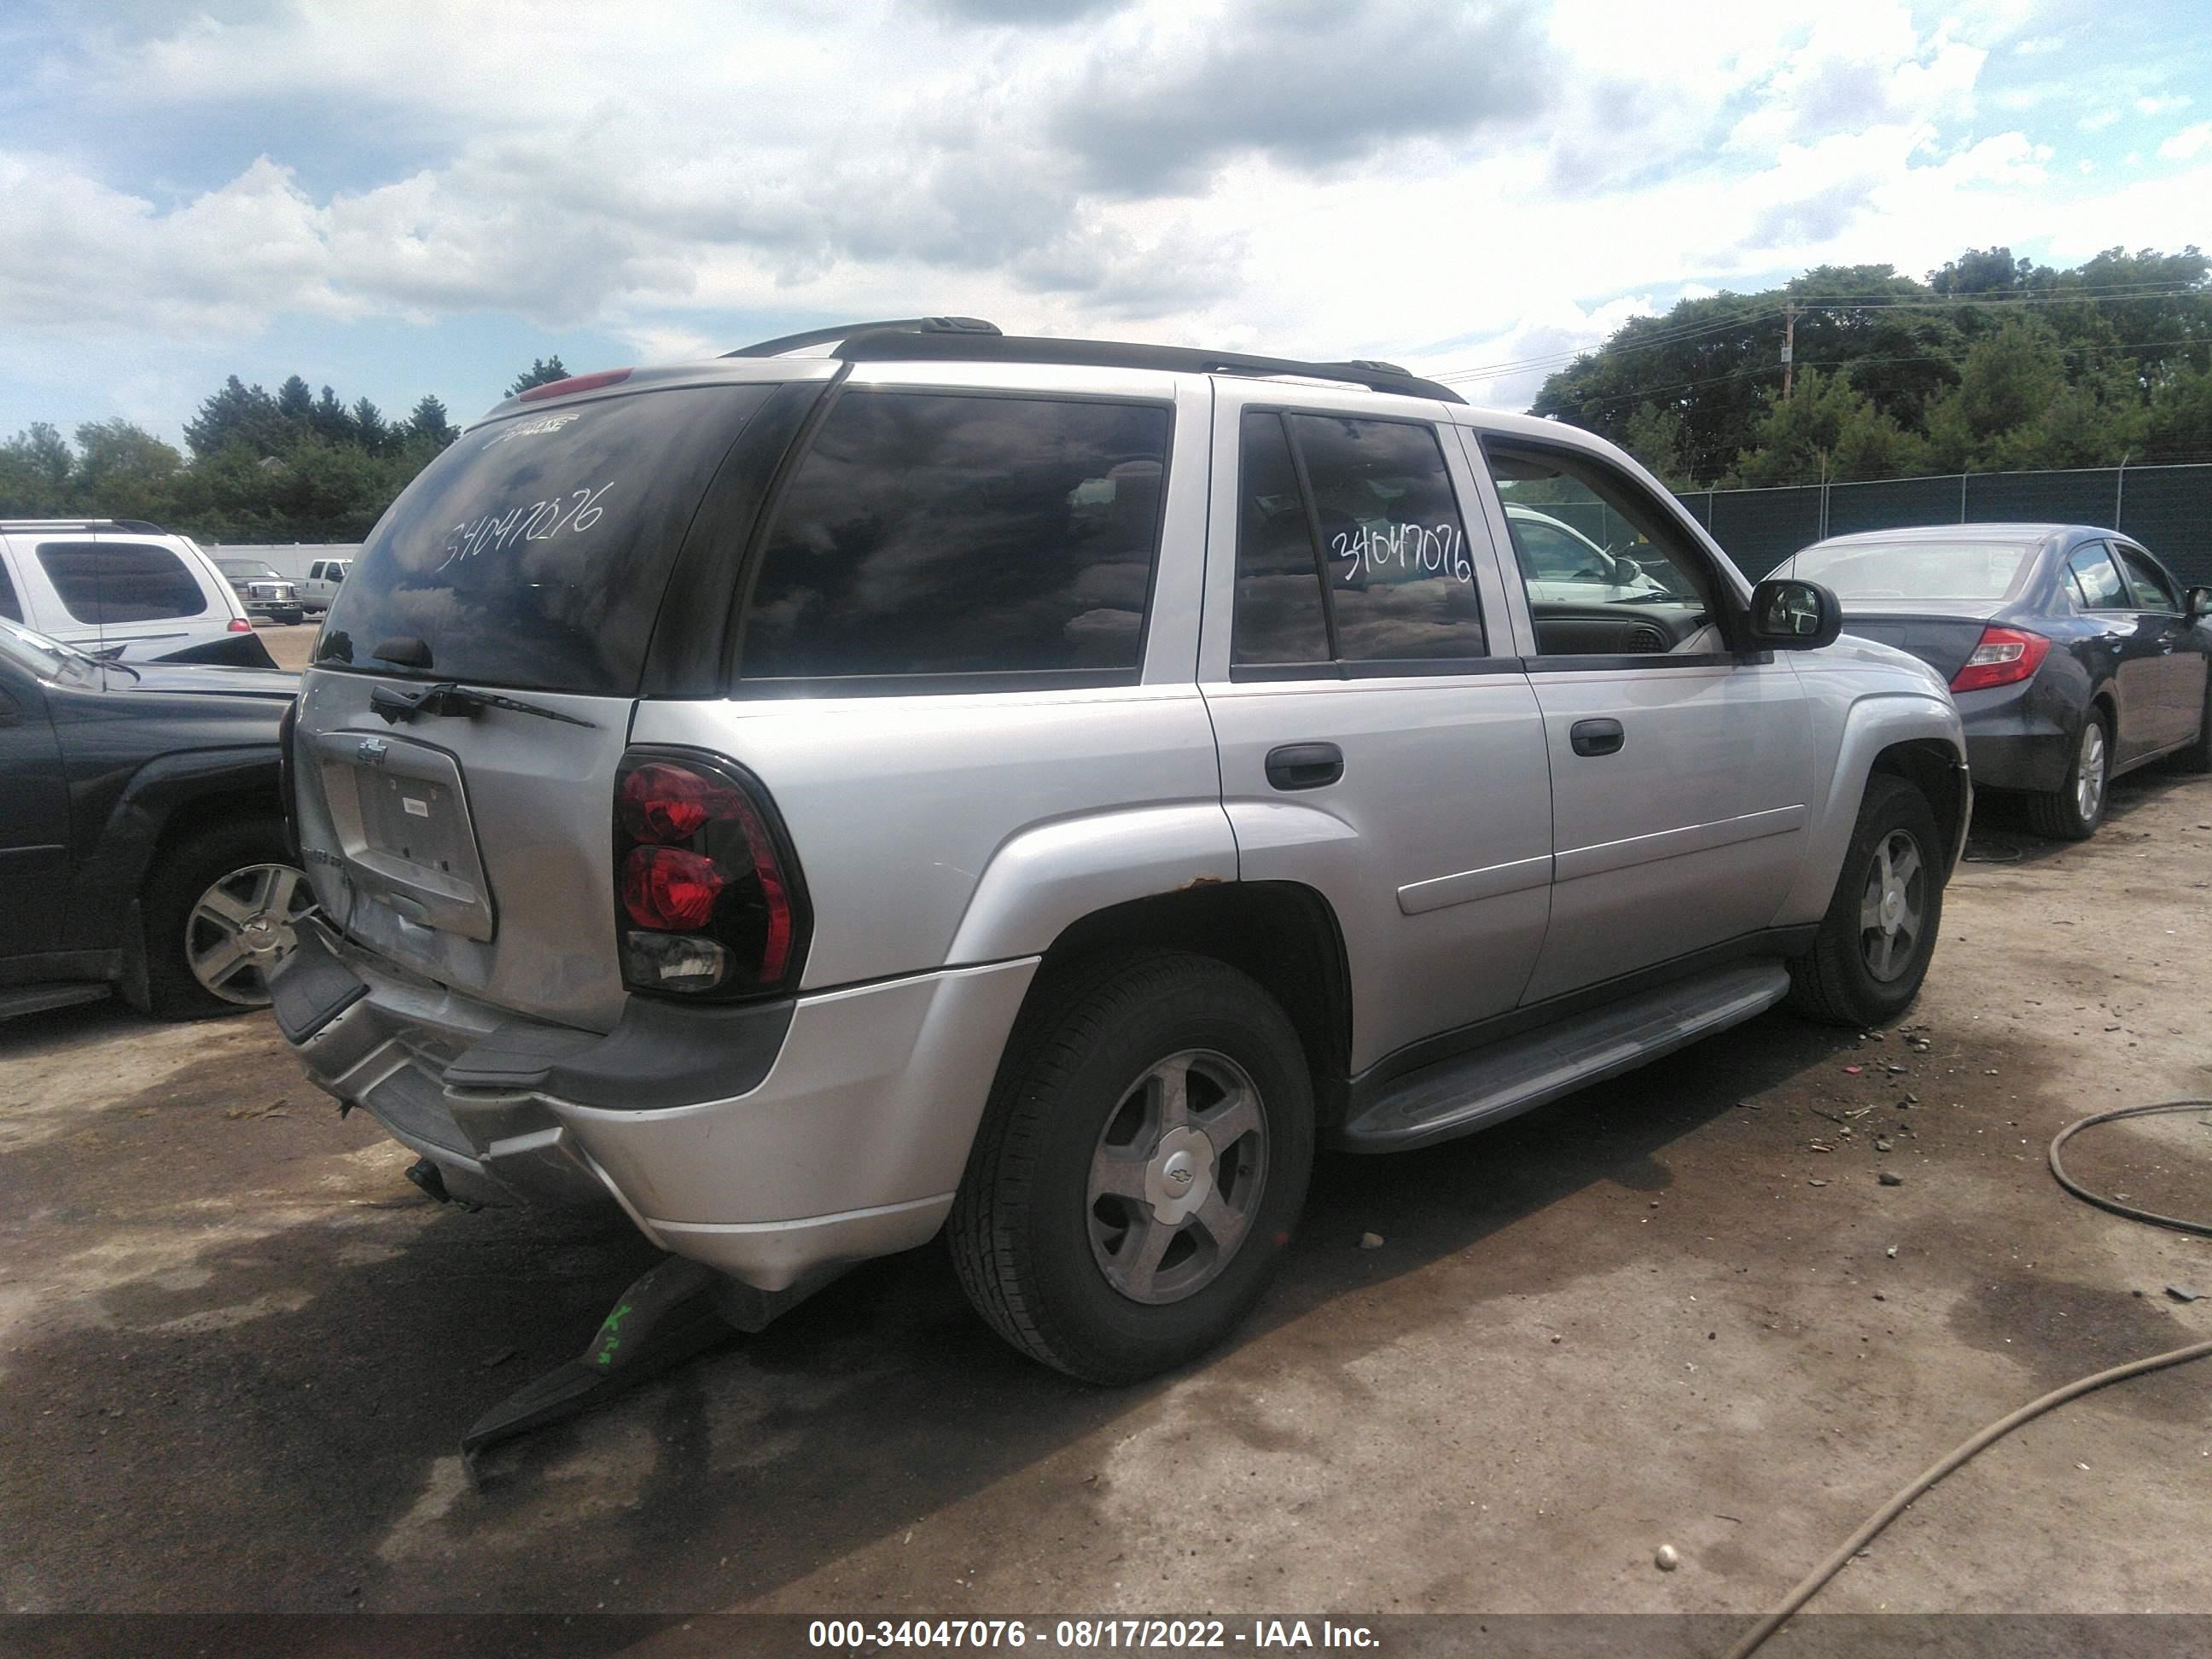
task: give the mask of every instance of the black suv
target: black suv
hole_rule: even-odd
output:
[[[280,727],[295,692],[295,677],[276,670],[137,665],[103,660],[0,619],[0,1017],[91,1000],[114,986],[137,1007],[170,1018],[229,1012],[267,1004],[267,972],[293,946],[293,925],[313,902],[288,850],[280,806]]]

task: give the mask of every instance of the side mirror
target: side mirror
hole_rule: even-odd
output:
[[[1842,631],[1841,604],[1832,591],[1817,583],[1794,579],[1763,580],[1754,587],[1751,605],[1751,635],[1756,645],[1771,649],[1811,650],[1832,644]]]
[[[2187,619],[2193,623],[2212,614],[2212,586],[2197,586],[2189,589],[2185,598],[2185,605]]]

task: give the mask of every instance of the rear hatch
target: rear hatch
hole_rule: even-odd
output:
[[[1954,678],[1979,642],[1985,626],[2008,607],[2004,602],[1917,599],[1911,601],[1910,610],[1881,608],[1879,601],[1844,602],[1844,632],[1906,651],[1933,666],[1948,681]]]
[[[611,832],[613,793],[664,591],[719,465],[774,387],[759,382],[666,386],[529,406],[473,428],[422,472],[380,522],[337,592],[304,686],[295,742],[301,842],[319,902],[335,925],[391,963],[498,1006],[550,1020],[608,1030],[624,1000],[616,945]]]

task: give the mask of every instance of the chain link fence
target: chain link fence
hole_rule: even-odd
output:
[[[1679,498],[1746,573],[1758,579],[1792,553],[1826,537],[1909,526],[2006,521],[2077,523],[2116,529],[2140,542],[2163,560],[2185,585],[2212,584],[2212,465],[2168,465],[2107,468],[1966,474],[1769,489],[1685,492]]]

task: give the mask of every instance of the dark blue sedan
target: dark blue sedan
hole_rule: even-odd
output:
[[[1946,676],[1964,719],[1975,787],[2025,792],[2034,829],[2057,839],[2085,840],[2102,819],[2112,777],[2169,756],[2191,770],[2212,770],[2212,692],[2208,692],[2208,660],[2212,655],[2212,587],[2184,588],[2141,544],[2107,529],[2045,524],[1971,524],[1881,531],[1830,538],[1802,550],[1771,574],[1821,582],[1840,597],[1848,633],[1910,651]]]

